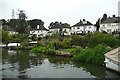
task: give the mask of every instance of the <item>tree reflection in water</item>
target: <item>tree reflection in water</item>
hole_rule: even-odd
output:
[[[19,78],[20,78],[24,79],[23,78],[27,79],[25,78],[30,78],[29,74],[30,70],[35,70],[35,68],[37,68],[39,69],[38,70],[43,71],[41,70],[39,68],[44,69],[43,67],[47,66],[46,65],[51,67],[51,68],[53,68],[51,69],[56,71],[56,69],[59,70],[63,69],[64,71],[64,68],[68,67],[70,69],[78,69],[78,71],[81,70],[87,74],[89,73],[92,76],[93,75],[98,78],[104,78],[115,77],[120,78],[118,74],[114,72],[108,70],[107,71],[105,67],[99,65],[84,63],[80,63],[72,61],[72,58],[69,58],[57,56],[49,55],[45,55],[41,53],[39,54],[35,54],[27,50],[21,50],[17,51],[5,50],[3,49],[2,53],[2,57],[3,71],[3,75],[6,76],[10,75],[6,73],[10,72],[12,74],[14,71],[15,73],[11,76],[15,76],[15,75]],[[63,73],[61,76],[66,74]],[[35,74],[30,73],[33,75]],[[45,65],[43,64],[47,64]],[[81,74],[80,72],[79,74]],[[74,74],[73,75],[74,77]]]

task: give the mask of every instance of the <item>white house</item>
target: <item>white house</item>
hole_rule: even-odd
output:
[[[94,26],[91,22],[87,21],[84,19],[82,20],[84,21],[79,20],[81,21],[72,26],[71,33],[74,34],[80,34],[84,33],[95,32],[96,30],[96,26]]]
[[[34,29],[30,30],[30,38],[32,36],[41,37],[45,37],[47,35],[48,31],[45,27],[41,26],[41,28],[38,24],[37,26],[37,29]]]
[[[0,30],[2,30],[2,23],[3,23],[1,19],[0,21]]]
[[[61,31],[64,35],[71,35],[71,27],[65,24],[63,24],[58,26],[54,26],[50,28],[49,29],[48,35],[49,34],[50,35],[58,33]]]
[[[120,17],[118,17],[112,16],[114,17],[110,17],[105,20],[106,21],[101,22],[99,31],[101,32],[104,31],[108,33],[117,32],[115,31],[120,32]]]

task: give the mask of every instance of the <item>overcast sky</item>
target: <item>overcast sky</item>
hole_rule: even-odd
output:
[[[84,19],[88,20],[94,24],[98,19],[100,16],[101,18],[104,13],[108,14],[108,16],[112,16],[113,14],[118,15],[118,3],[120,0],[0,0],[0,19],[4,18],[5,19],[11,19],[12,17],[11,18],[12,13],[12,9],[14,9],[16,13],[17,11],[18,13],[18,9],[23,10],[24,10],[28,17],[28,19],[40,19],[44,21],[45,23],[45,27],[49,27],[47,26],[52,22],[56,21],[60,21],[64,23],[69,23],[71,26],[77,23],[80,19]]]

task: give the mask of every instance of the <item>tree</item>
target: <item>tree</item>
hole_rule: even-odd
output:
[[[8,32],[4,31],[2,31],[2,42],[3,42],[7,44],[9,41]]]
[[[64,23],[56,21],[57,22],[51,22],[49,26],[49,30],[51,28],[70,28],[70,25],[68,23]]]
[[[100,18],[99,18],[95,25],[97,27],[97,31],[99,31],[100,25]]]
[[[62,42],[62,47],[65,48],[70,48],[71,46],[71,40],[69,38],[65,38]]]
[[[103,14],[103,16],[101,20],[101,23],[107,19],[107,14]]]
[[[2,21],[2,25],[6,25],[7,23],[8,22],[4,19],[0,20]]]
[[[7,23],[7,24],[10,28],[15,30],[16,32],[18,27],[19,21],[19,19],[10,19]]]
[[[23,33],[26,34],[27,33],[28,35],[28,28],[27,23],[25,19],[27,18],[26,15],[23,10],[20,10],[20,13],[17,15],[19,15],[19,19],[18,30],[19,33]]]
[[[27,21],[30,26],[30,28],[34,29],[37,28],[37,25],[41,25],[39,26],[42,27],[44,26],[44,22],[42,20],[38,19],[35,19]]]

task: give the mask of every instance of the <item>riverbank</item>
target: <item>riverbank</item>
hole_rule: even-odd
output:
[[[61,49],[59,50],[51,49],[44,46],[39,46],[35,48],[34,47],[31,51],[38,54],[43,54],[41,53],[46,54],[58,56],[71,57],[72,57],[73,60],[77,62],[80,62],[91,63],[103,65],[104,63],[104,54],[109,51],[112,50],[111,48],[104,45],[100,45],[102,44],[99,45],[94,48],[86,48],[84,49],[80,47],[76,48]]]
[[[93,33],[89,33],[84,35],[76,35],[66,36],[62,36],[58,34],[57,35],[53,35],[43,38],[38,42],[37,46],[32,49],[33,52],[38,53],[45,53],[55,55],[61,55],[60,51],[64,51],[69,53],[71,54],[74,61],[79,62],[91,63],[103,65],[104,63],[105,58],[104,54],[111,50],[112,50],[120,46],[120,38],[116,36],[110,35],[112,34],[108,34],[97,32]]]

